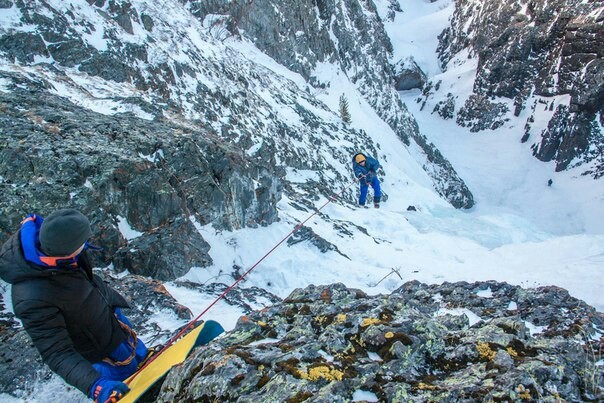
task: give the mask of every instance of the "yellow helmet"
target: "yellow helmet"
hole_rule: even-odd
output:
[[[355,158],[355,162],[358,164],[362,163],[361,162],[366,160],[365,156],[361,154],[357,154]]]

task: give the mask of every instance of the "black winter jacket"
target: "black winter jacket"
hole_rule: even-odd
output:
[[[22,322],[25,329],[47,365],[67,382],[87,394],[99,375],[91,364],[102,360],[128,337],[113,314],[115,307],[128,307],[127,301],[118,293],[93,274],[85,252],[81,254],[78,262],[79,268],[60,267],[56,268],[41,267],[24,259],[19,230],[3,246],[0,252],[0,277],[12,285],[12,301],[15,314]]]

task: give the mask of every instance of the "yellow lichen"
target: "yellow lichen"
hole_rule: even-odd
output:
[[[350,340],[355,342],[361,346],[362,347],[366,347],[366,345],[363,339],[358,335],[353,335]]]
[[[363,327],[367,327],[371,325],[381,324],[380,323],[382,322],[378,319],[374,318],[364,318],[361,325]]]
[[[496,355],[496,352],[491,349],[488,343],[484,342],[478,342],[477,345],[477,349],[479,354],[481,358],[486,359],[490,361],[494,359]]]
[[[299,373],[301,378],[306,379],[313,381],[316,381],[320,379],[324,379],[330,381],[341,381],[343,378],[343,372],[336,369],[332,369],[327,366],[323,365],[322,366],[312,367],[308,372],[300,370]]]
[[[346,321],[347,317],[347,315],[345,314],[338,314],[335,318],[335,322],[338,323],[342,323]]]
[[[529,390],[521,384],[519,384],[516,388],[516,392],[518,393],[518,397],[523,400],[531,400],[532,398]]]
[[[417,387],[418,389],[425,390],[433,390],[437,389],[437,386],[431,385],[421,382],[420,382]]]
[[[258,321],[257,324],[261,327],[266,327],[267,325],[267,323],[262,321]]]
[[[514,358],[518,358],[518,353],[511,347],[509,347],[506,349],[509,355]]]
[[[386,333],[385,336],[386,339],[390,339],[394,337],[395,336],[393,332],[390,331]]]

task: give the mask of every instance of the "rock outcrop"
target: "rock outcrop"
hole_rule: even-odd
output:
[[[534,155],[542,161],[556,160],[556,171],[583,165],[587,172],[597,179],[604,174],[604,164],[602,158],[604,146],[604,43],[604,11],[600,2],[587,2],[576,0],[557,0],[541,2],[532,0],[514,1],[488,1],[458,0],[450,26],[440,36],[439,54],[443,69],[457,55],[465,54],[479,61],[473,90],[474,96],[484,99],[502,97],[513,100],[514,108],[508,112],[518,117],[524,110],[529,110],[524,141],[532,137]],[[458,121],[471,125],[474,131],[496,128],[501,118],[487,124],[471,119],[476,115],[491,114],[496,103],[489,105],[484,102],[470,102],[465,105],[463,114],[458,117]],[[532,127],[536,116],[544,114],[538,104],[544,100],[553,107],[546,127]],[[500,116],[507,114],[498,107]]]
[[[527,289],[496,282],[442,284],[430,286],[410,281],[389,295],[370,296],[342,285],[314,286],[296,290],[281,303],[241,318],[234,330],[207,346],[199,349],[181,366],[172,370],[163,385],[158,401],[293,401],[344,402],[353,400],[356,393],[371,394],[378,401],[519,401],[523,400],[556,401],[595,401],[602,398],[602,373],[597,361],[604,342],[602,335],[604,316],[558,287]]]
[[[210,264],[209,246],[197,231],[197,226],[208,224],[227,229],[270,224],[277,219],[276,204],[281,195],[280,175],[276,169],[246,155],[206,129],[142,119],[132,115],[112,116],[93,112],[75,105],[63,98],[49,94],[39,88],[47,83],[18,76],[0,73],[7,80],[14,80],[10,93],[0,91],[0,104],[4,110],[0,132],[3,143],[0,153],[0,186],[2,193],[0,228],[4,237],[17,229],[23,216],[29,212],[47,213],[60,206],[73,206],[90,217],[93,228],[92,242],[102,246],[103,252],[92,254],[97,266],[107,266],[111,262],[118,271],[127,270],[167,281],[182,276],[193,266],[203,267]]]
[[[395,64],[394,68],[395,88],[398,91],[404,91],[414,89],[422,89],[427,80],[427,76],[418,65],[412,57],[401,60]]]

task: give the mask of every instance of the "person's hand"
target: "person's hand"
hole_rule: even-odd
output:
[[[100,377],[92,386],[90,392],[90,396],[94,401],[96,403],[111,403],[116,402],[122,398],[130,389],[126,384],[120,381],[111,380],[103,377]]]

